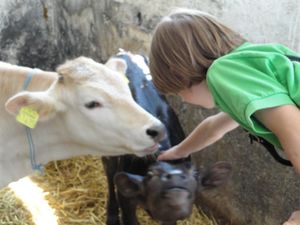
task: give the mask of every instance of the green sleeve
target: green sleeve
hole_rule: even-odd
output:
[[[274,139],[274,135],[255,119],[253,115],[257,110],[289,104],[293,104],[293,102],[289,96],[288,91],[283,82],[279,82],[276,69],[269,59],[258,54],[254,56],[248,53],[246,58],[241,55],[237,57],[232,56],[230,57],[223,57],[215,61],[208,71],[207,78],[208,86],[219,109],[227,113],[242,126],[251,132],[257,135],[264,136],[267,140]],[[270,141],[278,146],[278,141],[275,137],[276,140],[272,140]]]

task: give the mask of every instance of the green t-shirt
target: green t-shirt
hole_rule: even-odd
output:
[[[250,132],[264,138],[276,146],[281,147],[280,143],[276,136],[255,119],[253,115],[257,110],[284,105],[293,104],[300,106],[300,62],[292,61],[285,55],[300,57],[299,54],[282,45],[276,44],[257,44],[245,43],[235,49],[230,53],[215,60],[207,72],[207,82],[217,107],[228,114],[243,127]]]

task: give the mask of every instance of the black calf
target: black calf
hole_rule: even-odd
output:
[[[167,137],[160,144],[159,150],[162,151],[167,149],[181,142],[185,136],[181,126],[176,115],[163,96],[158,93],[151,80],[151,76],[149,73],[147,59],[140,55],[134,55],[124,52],[115,57],[123,59],[127,65],[126,75],[129,81],[129,86],[135,101],[150,113],[162,121],[166,127],[167,133]],[[156,155],[149,156],[140,158],[133,155],[123,155],[125,156],[111,157],[103,157],[103,162],[108,182],[109,194],[107,208],[107,225],[120,225],[119,212],[121,208],[122,222],[123,225],[137,225],[139,224],[136,217],[136,202],[130,200],[130,198],[125,197],[118,192],[115,192],[115,185],[113,179],[116,173],[121,171],[145,176],[150,165],[156,162]],[[182,161],[177,159],[174,163]]]
[[[218,162],[204,171],[197,170],[190,165],[190,163],[185,163],[173,165],[165,162],[157,162],[150,167],[146,176],[142,176],[134,174],[122,172],[117,173],[114,179],[115,184],[122,195],[126,196],[146,210],[153,219],[159,222],[163,225],[176,225],[178,220],[181,220],[189,217],[192,212],[193,205],[204,189],[212,189],[222,185],[229,179],[231,172],[231,165],[226,162]]]

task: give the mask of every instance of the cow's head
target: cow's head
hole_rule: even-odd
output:
[[[80,57],[74,60],[68,61],[57,68],[58,78],[46,92],[33,92],[25,91],[17,94],[9,99],[6,103],[6,109],[11,113],[16,115],[21,107],[28,106],[38,111],[41,121],[49,120],[59,115],[73,141],[77,142],[81,145],[90,147],[102,155],[117,155],[129,153],[141,156],[151,153],[157,149],[157,144],[165,135],[164,127],[161,122],[142,109],[132,98],[128,85],[122,77],[126,70],[126,66],[122,60],[116,59],[111,59],[104,65],[96,62],[91,59],[83,57]]]
[[[202,172],[197,171],[188,163],[178,165],[174,165],[164,162],[158,162],[150,167],[146,176],[141,176],[123,172],[118,173],[114,178],[117,187],[123,196],[136,200],[149,214],[154,219],[163,222],[163,224],[174,224],[178,220],[186,218],[191,215],[193,203],[202,190],[217,187],[227,181],[231,172],[231,165],[226,162],[218,162],[206,171]]]

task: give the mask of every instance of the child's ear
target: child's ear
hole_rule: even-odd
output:
[[[114,178],[114,183],[116,184],[118,191],[120,191],[124,197],[136,197],[140,194],[142,193],[142,182],[144,177],[137,175],[129,174],[131,173],[119,172],[121,173],[117,173]]]
[[[17,94],[8,99],[5,105],[6,110],[11,114],[15,116],[18,114],[19,110],[23,107],[29,107],[37,111],[39,115],[39,120],[47,120],[53,117],[58,111],[57,103],[55,101],[53,97],[49,96],[47,92],[29,92],[25,91]]]

